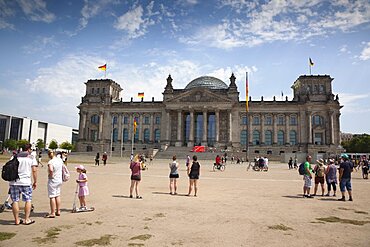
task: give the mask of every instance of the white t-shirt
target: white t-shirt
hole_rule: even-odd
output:
[[[53,159],[51,159],[48,163],[48,167],[50,164],[53,168],[53,178],[50,179],[49,177],[48,181],[49,183],[54,184],[61,184],[62,182],[62,171],[63,161],[61,158],[57,157],[53,157]]]
[[[9,186],[10,185],[31,186],[32,184],[31,175],[32,177],[32,166],[37,166],[37,163],[36,158],[27,152],[22,152],[17,155],[17,156],[19,163],[18,172],[19,178],[18,180],[9,182]]]

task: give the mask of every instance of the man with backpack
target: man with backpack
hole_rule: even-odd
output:
[[[352,162],[349,160],[349,156],[346,154],[342,154],[341,157],[342,162],[340,164],[339,174],[340,188],[342,194],[342,198],[337,200],[340,201],[345,201],[345,193],[346,189],[347,189],[349,196],[349,201],[353,201],[352,194],[351,178],[351,174],[353,171],[354,166]]]
[[[312,173],[311,175],[312,170],[310,162],[311,162],[312,158],[309,154],[308,156],[307,154],[306,161],[304,164],[305,172],[304,170],[303,178],[304,182],[303,191],[303,197],[308,198],[313,198],[310,193],[310,190],[312,186]]]
[[[20,152],[15,158],[19,160],[18,173],[19,179],[14,180],[9,182],[11,198],[13,202],[12,206],[13,216],[14,214],[15,225],[23,224],[28,225],[32,224],[36,221],[30,219],[31,206],[32,198],[32,190],[36,189],[37,179],[37,163],[36,158],[31,155],[31,144],[26,144],[23,149],[23,152]],[[20,195],[22,195],[22,199],[25,203],[24,212],[25,210],[25,217],[24,221],[19,218],[19,205]]]
[[[314,169],[315,175],[315,180],[314,197],[316,194],[318,189],[318,185],[320,182],[321,186],[322,196],[324,196],[325,188],[324,189],[325,177],[325,172],[326,168],[324,164],[324,160],[322,159],[316,161],[317,163],[317,164]]]

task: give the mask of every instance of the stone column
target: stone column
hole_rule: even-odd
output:
[[[285,116],[285,144],[290,144],[289,135],[290,137],[289,132],[289,116],[287,113]]]
[[[329,114],[330,114],[330,144],[334,144],[335,143],[334,138],[334,112],[331,111]]]
[[[99,140],[101,141],[103,137],[102,136],[103,126],[104,112],[100,112],[99,121],[99,129],[98,140]]]
[[[312,116],[311,112],[308,112],[307,117],[308,115],[308,144],[312,144],[314,143],[312,137]]]
[[[202,142],[202,146],[208,146],[207,139],[207,125],[208,127],[207,123],[208,123],[207,119],[208,121],[207,116],[207,111],[204,110],[203,113],[203,131]]]
[[[152,113],[150,117],[150,134],[149,141],[153,143],[154,143],[154,113]]]
[[[182,111],[180,110],[178,110],[178,115],[177,132],[177,140],[175,144],[175,146],[180,147],[182,146]]]
[[[122,132],[123,134],[122,125],[122,119],[123,121],[122,117],[122,113],[118,114],[118,137],[117,141],[120,142],[121,142],[122,138]]]
[[[265,130],[264,125],[265,115],[263,114],[261,114],[261,120],[260,124],[261,130],[261,138],[262,136],[261,140],[262,144],[265,144]]]
[[[169,144],[170,140],[170,113],[168,110],[166,113],[167,124],[166,133],[166,142],[167,140]]]
[[[273,144],[277,145],[275,144],[277,144],[277,131],[278,133],[277,126],[277,117],[279,117],[275,114],[273,114]]]
[[[85,136],[86,118],[86,113],[84,112],[79,112],[80,117],[79,128],[79,139],[83,139],[87,138]]]
[[[129,134],[128,139],[130,142],[131,143],[133,139],[133,134],[134,128],[133,124],[134,122],[134,118],[133,114],[130,114],[129,117],[129,121],[128,136]]]
[[[194,112],[192,109],[190,112],[190,125],[189,138],[188,147],[193,147],[194,145]]]
[[[218,144],[219,140],[219,110],[216,110],[215,113],[215,122],[216,134],[216,138],[215,136],[216,140],[216,144]]]
[[[253,115],[251,114],[249,114],[248,123],[248,141],[250,145],[253,143],[253,131],[252,127],[253,119]]]
[[[232,143],[232,112],[230,111],[228,111],[229,115],[229,142]]]
[[[144,116],[145,115],[141,114],[139,116],[139,121],[138,126],[139,124],[137,131],[139,131],[139,142],[143,142],[143,120]]]

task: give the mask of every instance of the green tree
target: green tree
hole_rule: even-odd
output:
[[[39,149],[44,149],[45,148],[45,144],[43,140],[42,139],[38,139],[36,143],[36,147]]]
[[[353,153],[370,153],[370,135],[366,134],[361,134],[363,135],[359,135],[355,136],[349,141],[342,142],[342,146],[346,149],[346,152]]]
[[[29,142],[29,141],[25,139],[20,139],[22,140],[18,140],[17,143],[17,147],[20,148],[24,148],[25,145],[30,143]]]
[[[54,150],[58,148],[58,144],[56,140],[52,140],[49,145],[48,148]]]
[[[17,148],[17,141],[13,139],[7,139],[6,141],[5,139],[3,146],[5,147],[3,148],[8,148],[10,150],[16,150]]]
[[[69,151],[73,149],[73,145],[67,141],[66,141],[62,143],[61,143],[59,147],[62,149],[64,149],[69,150]]]

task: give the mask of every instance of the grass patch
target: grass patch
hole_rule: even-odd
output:
[[[61,229],[56,227],[53,227],[44,232],[46,233],[46,236],[44,238],[38,237],[33,239],[32,241],[37,243],[40,244],[44,244],[55,243],[57,238],[60,233]]]
[[[128,243],[128,246],[146,246],[142,243]]]
[[[96,221],[95,224],[96,224],[100,225],[104,223],[100,221]]]
[[[151,238],[153,236],[149,234],[142,234],[144,235],[140,235],[130,238],[130,240],[140,240],[145,241]]]
[[[354,212],[358,214],[366,214],[367,216],[368,212],[355,210]]]
[[[81,246],[93,246],[95,245],[106,246],[111,244],[111,240],[113,237],[113,235],[104,235],[97,239],[92,239],[86,240],[75,242],[76,245]]]
[[[345,211],[352,210],[347,208],[341,207],[337,208],[340,210],[347,210]]]
[[[313,221],[309,223],[316,224],[325,224],[325,222],[319,221]]]
[[[293,230],[293,228],[286,226],[284,224],[280,224],[278,225],[268,226],[269,229],[275,230],[279,230],[284,231]]]
[[[145,230],[149,230],[149,227],[147,226],[144,227]]]
[[[13,238],[16,234],[17,233],[5,232],[0,232],[0,241],[8,240],[9,239]]]
[[[148,217],[146,217],[145,216],[144,221],[151,221],[152,219]]]
[[[337,217],[331,216],[332,217],[322,218],[316,218],[317,220],[330,223],[337,223],[348,224],[357,225],[361,226],[365,224],[370,223],[370,221],[362,221],[347,219],[342,219]]]
[[[159,214],[155,214],[154,217],[158,217],[159,218],[164,217],[166,216],[162,213],[157,213]]]
[[[172,242],[171,241],[171,245],[177,245],[182,246],[183,245],[183,241],[179,240],[180,241]]]

